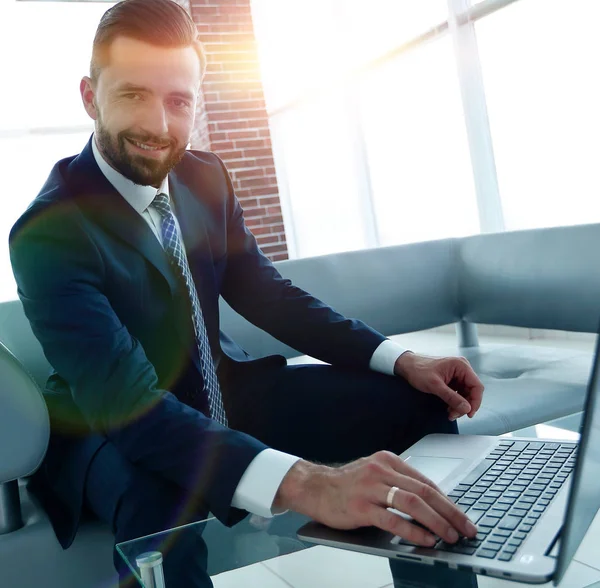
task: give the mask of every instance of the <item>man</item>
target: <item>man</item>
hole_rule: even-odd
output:
[[[106,11],[96,33],[90,74],[79,85],[84,107],[95,123],[95,133],[80,154],[57,163],[37,198],[15,225],[10,236],[11,259],[25,312],[54,370],[44,391],[52,421],[50,451],[30,486],[48,510],[60,542],[66,549],[74,538],[82,510],[88,510],[111,525],[118,543],[213,514],[230,526],[250,512],[266,516],[289,508],[341,529],[375,525],[423,545],[431,545],[436,534],[449,541],[477,532],[464,515],[425,478],[394,455],[429,432],[456,432],[456,417],[476,414],[484,388],[465,359],[433,359],[406,352],[361,322],[348,319],[283,279],[255,245],[222,162],[214,154],[188,150],[204,64],[195,26],[185,11],[169,0],[127,0]],[[282,356],[255,360],[219,330],[218,295],[249,320],[291,346],[332,365],[287,367]],[[164,559],[168,588],[211,586],[206,570],[205,547],[200,534],[177,542]],[[418,574],[420,585],[474,586],[472,577],[440,575],[392,562],[395,586],[410,585],[410,575]],[[431,533],[392,513],[387,507],[391,495],[393,506],[425,525]],[[115,554],[115,563],[124,584],[127,569]],[[312,464],[350,462],[340,467]]]

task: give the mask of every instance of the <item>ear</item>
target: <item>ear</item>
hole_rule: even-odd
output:
[[[94,120],[97,120],[98,115],[94,98],[95,98],[95,94],[94,83],[89,77],[85,76],[82,79],[80,83],[80,91],[84,107],[89,116]]]

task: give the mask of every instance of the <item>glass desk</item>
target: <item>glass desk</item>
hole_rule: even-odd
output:
[[[251,516],[231,528],[226,527],[215,518],[211,518],[119,544],[115,548],[126,562],[139,584],[145,588],[168,588],[162,579],[162,553],[167,550],[174,537],[183,533],[201,533],[208,547],[208,560],[207,571],[210,576],[306,549],[315,545],[300,541],[296,536],[296,531],[310,519],[293,512],[288,512],[270,519]]]
[[[310,548],[315,545],[298,540],[296,534],[297,530],[310,519],[292,511],[266,520],[254,516],[248,517],[232,528],[225,527],[217,519],[212,518],[119,544],[115,548],[128,565],[139,584],[145,588],[167,588],[162,577],[162,554],[167,552],[171,541],[179,534],[201,532],[208,549],[207,572],[211,576]],[[515,436],[538,438],[553,438],[573,441],[579,438],[578,432],[582,414],[579,414],[504,435],[504,437]],[[318,587],[319,570],[313,570],[315,577],[314,587]],[[307,568],[306,573],[310,574],[311,570]]]

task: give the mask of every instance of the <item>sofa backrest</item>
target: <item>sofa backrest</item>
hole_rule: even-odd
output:
[[[473,236],[458,241],[458,266],[460,273],[460,314],[468,322],[593,333],[597,332],[600,320],[600,224],[594,224]]]
[[[350,252],[279,262],[275,264],[283,276],[292,280],[295,285],[309,292],[346,316],[362,320],[385,335],[390,335],[417,331],[453,323],[459,319],[458,292],[458,274],[456,270],[456,240],[441,240],[400,246]],[[258,356],[279,353],[287,357],[298,356],[297,352],[250,324],[222,301],[221,308],[221,329],[252,355]]]

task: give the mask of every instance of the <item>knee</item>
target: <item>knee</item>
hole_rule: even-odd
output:
[[[406,448],[415,443],[424,437],[431,434],[458,434],[457,423],[449,420],[447,406],[442,400],[433,395],[427,394],[414,390],[412,397],[413,402],[412,407],[411,416],[405,439]]]
[[[122,496],[116,509],[114,524],[117,541],[124,541],[173,528],[192,522],[202,520],[208,516],[208,509],[202,505],[199,499],[191,494],[184,491],[174,484],[158,476],[150,474],[134,480]]]

